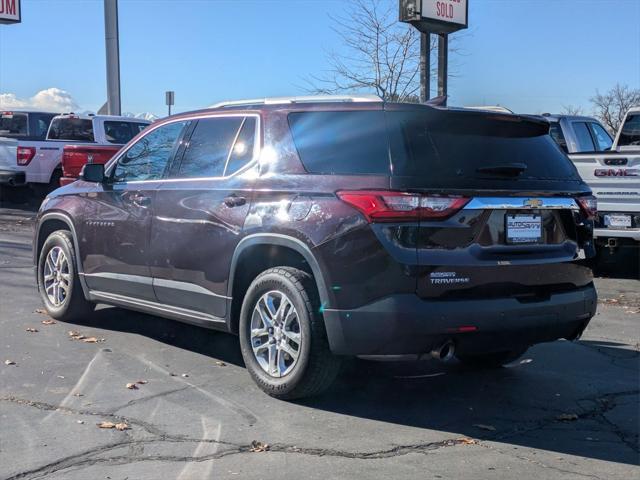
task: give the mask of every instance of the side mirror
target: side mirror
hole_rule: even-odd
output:
[[[82,169],[80,175],[80,179],[88,182],[103,183],[105,182],[105,170],[103,164],[92,163],[90,164],[85,164]]]

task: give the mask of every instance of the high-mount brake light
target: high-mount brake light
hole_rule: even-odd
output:
[[[594,219],[597,215],[597,200],[595,196],[585,196],[581,197],[576,198],[581,208],[586,215],[588,219]]]
[[[338,191],[337,195],[341,200],[361,211],[369,223],[383,222],[412,221],[436,219],[446,219],[461,209],[470,199],[462,197],[434,196],[394,191],[372,190],[361,191]]]
[[[18,146],[16,152],[17,161],[17,165],[22,166],[27,166],[31,161],[34,157],[36,153],[36,147],[24,147]]]

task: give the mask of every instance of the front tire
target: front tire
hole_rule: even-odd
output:
[[[307,273],[291,267],[276,267],[265,271],[256,277],[247,290],[241,309],[239,329],[241,350],[248,371],[255,382],[266,394],[281,399],[295,399],[317,395],[329,387],[337,376],[341,361],[330,352],[315,285],[311,276]]]
[[[86,300],[83,293],[78,274],[76,257],[71,234],[67,231],[61,230],[51,233],[44,243],[39,256],[37,277],[40,294],[48,314],[53,318],[63,321],[74,321],[80,319],[93,311],[95,304]]]

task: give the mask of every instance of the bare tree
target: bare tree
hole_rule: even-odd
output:
[[[640,106],[640,89],[633,89],[625,85],[616,84],[612,89],[603,94],[596,91],[596,95],[589,100],[594,105],[594,115],[613,133],[617,132],[621,124],[628,109],[634,106]]]
[[[330,16],[333,23],[333,29],[341,39],[345,48],[342,53],[328,52],[328,59],[331,68],[322,75],[313,75],[306,79],[308,92],[318,94],[329,94],[359,92],[371,92],[388,101],[415,102],[419,101],[420,80],[420,33],[412,26],[399,22],[397,2],[386,0],[350,0],[350,4],[343,16]],[[433,37],[430,47],[433,52],[437,47],[437,40]]]
[[[579,116],[584,114],[583,108],[579,106],[569,105],[563,105],[562,110],[562,114],[572,116]]]

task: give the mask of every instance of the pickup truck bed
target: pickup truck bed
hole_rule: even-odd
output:
[[[105,164],[112,156],[120,150],[121,145],[104,145],[100,146],[92,145],[68,145],[64,147],[62,163],[63,175],[60,181],[60,185],[64,186],[76,180],[81,172],[83,166],[87,163]]]

